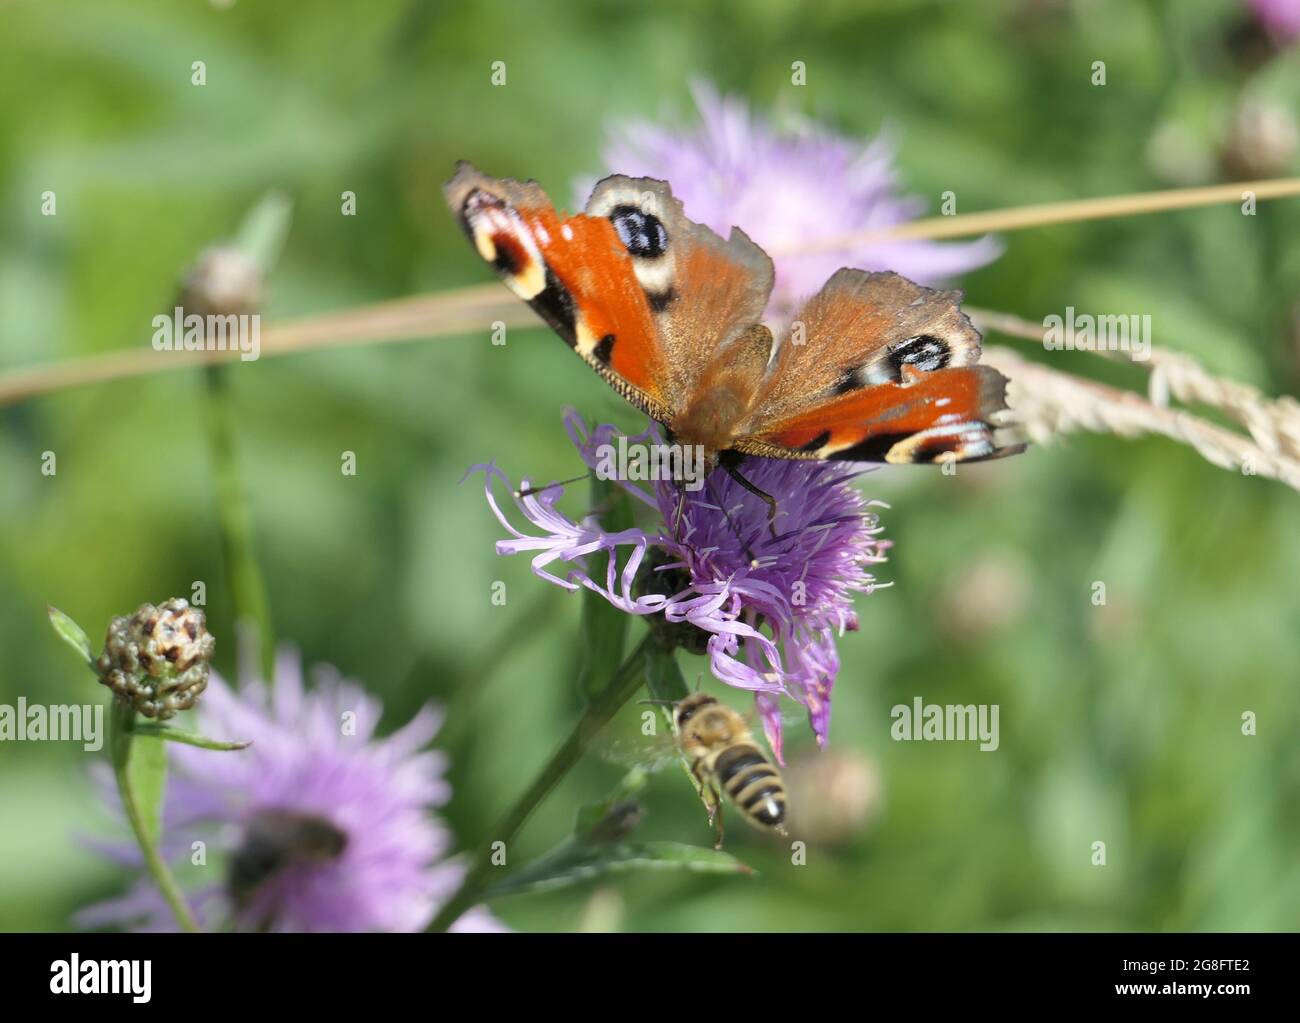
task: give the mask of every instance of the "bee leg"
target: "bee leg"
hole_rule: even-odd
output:
[[[711,783],[706,783],[699,770],[702,763],[698,762],[691,767],[690,771],[699,796],[706,809],[709,825],[712,826],[720,807],[720,799],[716,797],[716,790]]]
[[[720,850],[723,846],[724,833],[723,818],[723,803],[721,794],[715,786],[711,786],[712,796],[716,810],[716,830],[715,849]]]

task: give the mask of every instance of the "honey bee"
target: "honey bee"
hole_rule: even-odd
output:
[[[721,788],[749,823],[759,829],[785,835],[784,825],[786,805],[785,788],[778,770],[755,741],[743,716],[710,695],[696,692],[675,704],[673,718],[678,745],[717,825],[717,848],[722,846]]]
[[[249,823],[242,842],[231,857],[228,868],[227,889],[238,906],[246,907],[267,882],[294,866],[325,863],[341,855],[347,844],[347,835],[323,817],[280,809],[267,809],[256,814]]]

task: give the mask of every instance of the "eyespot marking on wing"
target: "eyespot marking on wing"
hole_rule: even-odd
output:
[[[586,210],[587,215],[609,219],[622,245],[632,259],[633,269],[653,310],[660,311],[673,299],[673,284],[676,267],[674,245],[665,221],[671,219],[669,204],[676,203],[665,183],[643,180],[639,189],[631,179],[607,180],[593,192]]]
[[[461,210],[462,222],[481,257],[498,271],[510,289],[527,302],[536,298],[547,286],[545,264],[533,233],[528,228],[519,213],[500,198],[481,189],[473,189],[466,197]]]

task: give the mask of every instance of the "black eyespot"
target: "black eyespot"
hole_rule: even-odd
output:
[[[891,348],[888,357],[896,372],[901,375],[903,366],[911,366],[918,370],[927,372],[942,368],[948,363],[950,356],[949,346],[942,340],[932,335],[921,335],[909,338]]]
[[[657,217],[630,205],[621,205],[611,211],[609,218],[630,255],[637,257],[652,258],[662,255],[667,249],[668,237],[663,224]]]

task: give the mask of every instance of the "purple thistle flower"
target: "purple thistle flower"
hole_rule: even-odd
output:
[[[443,753],[424,750],[441,725],[440,713],[427,705],[407,724],[384,739],[373,738],[382,710],[380,701],[326,667],[318,668],[314,688],[306,690],[297,654],[281,652],[273,692],[257,681],[234,691],[214,673],[197,712],[201,731],[216,738],[252,740],[253,746],[237,752],[214,751],[168,743],[170,772],[164,812],[164,855],[173,861],[188,855],[195,840],[226,849],[227,864],[220,881],[209,883],[187,897],[204,928],[263,929],[292,932],[412,931],[422,929],[459,884],[463,867],[444,858],[452,845],[448,831],[431,812],[450,798]],[[176,930],[169,908],[150,879],[144,877],[123,897],[87,907],[76,916],[80,926],[126,925],[138,930]],[[138,848],[97,841],[91,845],[118,863],[140,865]],[[453,927],[457,930],[504,930],[485,910],[473,909]],[[106,795],[118,806],[107,765],[100,764]]]
[[[776,537],[770,532],[768,506],[719,469],[709,476],[704,489],[686,495],[678,540],[674,529],[681,490],[670,480],[655,482],[649,491],[624,480],[619,484],[654,512],[654,528],[607,532],[593,515],[574,521],[555,507],[565,490],[559,483],[529,494],[526,478],[517,492],[495,464],[473,466],[485,474],[485,495],[494,514],[513,537],[496,543],[498,555],[533,552],[533,571],[544,580],[573,591],[586,587],[626,613],[652,618],[652,627],[670,631],[678,644],[709,654],[712,673],[724,683],[754,692],[767,737],[779,761],[782,757],[782,722],[778,697],[783,694],[805,706],[818,743],[824,745],[829,731],[831,692],[839,667],[835,638],[858,627],[852,595],[871,592],[878,585],[864,567],[883,562],[889,543],[877,538],[881,530],[872,508],[883,504],[866,500],[849,482],[862,470],[835,463],[750,459],[743,466],[747,479],[777,500]],[[565,416],[566,429],[586,464],[595,470],[602,445],[615,445],[620,435],[612,425],[602,425],[589,432],[582,418],[571,409]],[[493,492],[496,481],[515,494],[515,506],[539,533],[526,533],[513,526]],[[662,443],[657,425],[653,424],[643,434],[627,438],[628,444]],[[587,567],[588,558],[604,555],[603,570]]]
[[[1248,0],[1248,5],[1255,17],[1279,43],[1289,43],[1300,38],[1300,0]]]
[[[743,99],[720,96],[710,84],[700,81],[691,87],[702,119],[695,129],[666,128],[649,121],[636,121],[613,130],[602,159],[611,172],[668,180],[689,217],[726,237],[736,224],[774,258],[775,285],[768,313],[787,318],[840,267],[849,266],[873,271],[890,270],[929,285],[991,262],[1002,252],[1002,246],[993,236],[959,244],[912,239],[848,244],[838,248],[799,252],[806,244],[852,232],[889,227],[915,218],[925,210],[924,199],[895,195],[894,142],[882,135],[866,145],[808,122],[791,131],[780,131],[750,111]]]

